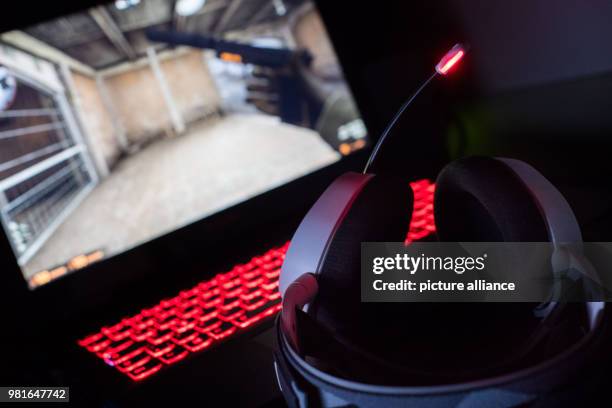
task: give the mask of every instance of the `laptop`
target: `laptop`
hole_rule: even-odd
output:
[[[194,403],[257,406],[282,404],[273,371],[270,328],[281,306],[277,279],[290,236],[305,212],[332,179],[350,169],[359,169],[371,147],[368,131],[317,6],[310,0],[217,1],[179,0],[120,0],[71,10],[43,21],[33,21],[0,34],[0,209],[3,233],[0,242],[2,305],[8,316],[2,341],[6,354],[0,376],[2,384],[20,386],[67,386],[74,405],[129,406],[189,401]]]
[[[594,57],[573,59],[575,72],[566,72],[537,49],[554,49],[557,60],[564,62],[573,42],[557,42],[558,36],[542,36],[540,24],[532,24],[512,46],[505,39],[515,25],[534,15],[532,6],[509,6],[493,16],[488,8],[446,2],[425,5],[397,3],[383,7],[355,6],[299,0],[119,0],[112,2],[66,2],[32,13],[27,3],[11,6],[11,16],[0,23],[0,292],[3,326],[0,386],[70,386],[70,401],[79,406],[208,405],[283,406],[272,366],[272,325],[280,303],[275,285],[286,245],[304,214],[334,178],[347,171],[361,171],[376,138],[404,98],[416,89],[448,46],[464,40],[472,45],[474,58],[465,64],[466,73],[446,82],[418,100],[399,131],[408,137],[389,140],[384,171],[402,172],[415,190],[415,210],[407,240],[428,239],[434,231],[431,200],[436,173],[447,161],[465,154],[507,155],[530,161],[554,180],[577,211],[586,241],[607,241],[610,231],[607,148],[575,148],[588,128],[593,141],[603,141],[596,129],[609,129],[606,114],[595,117],[608,94],[591,92],[591,83],[605,91],[610,67],[598,30],[585,32]],[[529,131],[555,143],[561,155],[542,155],[533,150]],[[563,13],[552,16],[580,33],[586,18],[569,19]],[[492,115],[484,128],[469,126],[483,118],[482,111]],[[561,146],[557,134],[574,128]],[[522,113],[528,101],[534,116]],[[560,116],[573,126],[558,126]],[[573,163],[570,179],[565,163]],[[560,97],[565,111],[557,113]]]

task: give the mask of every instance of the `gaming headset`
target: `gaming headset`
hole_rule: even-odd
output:
[[[404,178],[367,173],[376,154],[398,118],[420,91],[436,76],[445,75],[466,52],[462,45],[455,45],[436,67],[436,71],[401,108],[375,147],[364,173],[347,173],[333,182],[305,216],[292,239],[280,276],[283,309],[276,326],[275,370],[281,389],[289,406],[408,406],[431,407],[454,406],[513,406],[531,403],[570,379],[572,373],[590,364],[598,344],[605,302],[559,303],[553,300],[545,304],[521,303],[419,303],[361,303],[360,260],[361,242],[403,241],[408,229],[413,203],[412,190]],[[596,274],[582,255],[580,227],[571,208],[563,196],[543,175],[526,163],[509,158],[467,157],[448,164],[438,175],[434,200],[434,212],[438,240],[450,242],[552,242],[551,273],[556,274],[569,263],[596,282]]]

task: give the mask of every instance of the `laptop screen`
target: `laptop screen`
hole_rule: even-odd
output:
[[[27,282],[33,288],[144,243],[340,160],[368,143],[365,129],[316,6],[309,0],[263,0],[240,2],[228,0],[120,0],[0,35],[0,209],[2,225]]]

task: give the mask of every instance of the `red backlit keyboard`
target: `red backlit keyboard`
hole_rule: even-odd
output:
[[[435,232],[435,227],[433,207],[433,199],[435,188],[435,184],[428,180],[424,179],[410,183],[414,196],[413,212],[408,234],[405,242],[408,243],[422,239]]]
[[[78,341],[80,345],[134,380],[142,380],[154,374],[164,367],[186,358],[189,354],[199,352],[222,343],[225,339],[250,328],[274,316],[281,308],[281,297],[277,287],[280,270],[289,242],[281,247],[270,250],[263,255],[254,258],[246,264],[238,265],[228,272],[220,274],[150,308],[143,310],[135,316],[126,318]],[[435,231],[433,220],[433,197],[434,185],[426,179],[411,183],[415,198],[413,215],[406,243],[421,239]]]

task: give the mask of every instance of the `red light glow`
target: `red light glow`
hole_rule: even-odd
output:
[[[436,71],[442,75],[446,75],[450,69],[458,63],[462,58],[465,54],[463,47],[459,44],[457,44],[449,51],[445,55],[436,66]]]
[[[231,337],[275,316],[281,309],[281,297],[278,288],[280,269],[289,245],[288,241],[284,246],[270,250],[261,256],[253,258],[246,264],[237,265],[227,272],[220,274],[152,307],[146,309],[113,325],[101,328],[98,332],[79,340],[78,344],[100,358],[107,364],[128,376],[135,381],[144,380],[167,366],[182,360],[191,354],[215,347]],[[410,183],[414,193],[414,208],[406,243],[422,239],[435,232],[433,213],[433,197],[435,185],[428,180],[421,180]]]
[[[405,242],[407,244],[424,238],[435,232],[435,227],[433,207],[433,200],[435,188],[435,184],[428,180],[424,179],[410,183],[414,196],[413,212],[408,233]]]

